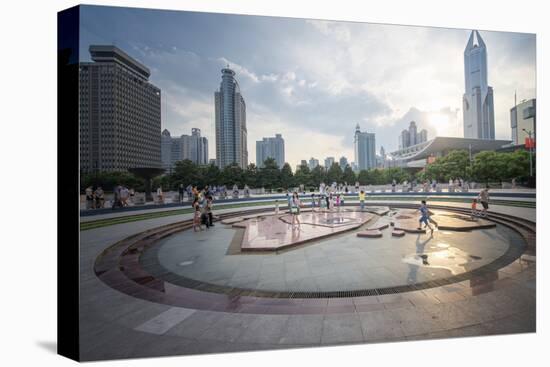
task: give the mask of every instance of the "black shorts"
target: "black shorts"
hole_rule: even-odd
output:
[[[486,202],[482,201],[481,203],[484,209],[487,210],[489,207],[488,202]]]

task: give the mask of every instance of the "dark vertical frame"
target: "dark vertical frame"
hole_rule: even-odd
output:
[[[78,113],[79,33],[79,6],[58,12],[58,80],[57,111],[58,115],[57,132],[57,192],[58,196],[57,205],[57,234],[58,238],[57,249],[57,348],[58,354],[79,361],[79,215],[79,117]]]

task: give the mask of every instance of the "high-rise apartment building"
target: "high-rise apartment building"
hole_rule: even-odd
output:
[[[319,166],[319,160],[312,157],[309,160],[308,166],[310,170],[312,170],[316,167]]]
[[[281,134],[276,134],[275,137],[265,137],[260,141],[256,141],[256,166],[260,168],[264,166],[265,160],[269,158],[273,158],[276,162],[279,168],[282,168],[285,162],[285,151],[284,140]]]
[[[235,72],[228,68],[221,69],[222,75],[222,80],[219,90],[215,92],[215,119],[216,141],[216,160],[218,167],[223,168],[234,163],[238,164],[241,168],[245,169],[248,164],[247,135],[246,118],[246,107],[244,99],[241,93],[239,85],[235,78]]]
[[[417,132],[417,127],[415,121],[411,121],[408,129],[404,129],[401,133],[399,137],[399,149],[404,149],[427,141],[427,130],[423,129],[419,132]]]
[[[169,171],[173,169],[177,161],[185,160],[189,160],[198,165],[205,165],[209,163],[208,156],[208,139],[205,137],[201,137],[200,129],[193,127],[191,135],[182,135],[179,137],[171,137],[170,133],[167,129],[163,130],[161,139],[162,141],[162,167]]]
[[[348,160],[345,156],[341,156],[339,160],[339,164],[343,171],[344,168],[345,170],[345,168],[349,163],[348,164]]]
[[[148,81],[150,72],[148,68],[115,46],[109,45],[91,45],[89,51],[93,62],[82,62],[79,66],[79,116],[80,138],[80,171],[86,173],[91,172],[124,171],[130,168],[142,167],[161,168],[161,90]]]
[[[330,169],[333,164],[334,162],[335,164],[335,158],[333,157],[326,157],[324,161],[324,165],[326,170]]]

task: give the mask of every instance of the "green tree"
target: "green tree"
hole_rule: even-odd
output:
[[[490,181],[501,181],[506,170],[506,159],[503,155],[493,151],[483,151],[475,155],[473,161],[473,174],[476,180],[488,183]]]
[[[370,176],[368,171],[366,170],[360,170],[357,179],[359,181],[360,185],[366,185],[370,183]]]
[[[204,184],[211,185],[218,185],[220,181],[220,176],[221,172],[219,168],[219,167],[212,163],[206,166],[202,167],[201,168]]]
[[[241,189],[244,185],[244,176],[242,168],[236,163],[232,163],[232,164],[225,167],[222,171],[220,175],[220,183],[224,185],[228,188],[232,188],[235,183]]]
[[[356,175],[353,171],[351,167],[348,165],[345,166],[342,177],[342,181],[343,181],[349,185],[354,185],[357,180],[357,176]]]
[[[282,168],[280,177],[281,181],[281,186],[285,189],[295,186],[293,173],[291,168],[289,164],[285,163]]]
[[[300,165],[297,170],[294,176],[294,184],[297,186],[301,185],[308,186],[313,186],[310,169],[307,165]]]
[[[275,160],[270,157],[265,160],[262,167],[259,171],[259,182],[261,186],[267,189],[275,189],[280,187],[281,183],[281,173]]]
[[[323,167],[321,166],[316,166],[311,172],[311,184],[316,187],[320,185],[321,181],[327,183],[327,179],[325,171]]]
[[[327,183],[331,184],[332,183],[334,182],[339,183],[342,181],[342,177],[343,173],[338,163],[333,163],[330,168],[328,168],[326,176],[327,176]]]
[[[179,186],[179,184],[183,184],[186,188],[187,185],[193,185],[193,186],[201,184],[202,178],[199,171],[198,167],[190,160],[186,159],[187,160],[177,161],[174,168],[171,179],[174,185]]]
[[[258,170],[255,164],[254,163],[250,163],[244,173],[244,180],[246,184],[250,187],[255,188],[260,186],[262,186],[258,184]]]

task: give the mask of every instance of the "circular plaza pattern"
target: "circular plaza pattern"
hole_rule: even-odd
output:
[[[499,270],[519,258],[526,248],[527,230],[520,220],[507,216],[493,216],[489,219],[473,218],[463,210],[434,206],[431,218],[437,229],[433,232],[418,229],[418,213],[408,205],[368,208],[364,212],[353,206],[332,212],[309,210],[302,212],[300,226],[293,225],[289,213],[275,213],[271,210],[246,210],[223,217],[211,229],[194,232],[189,220],[149,230],[121,241],[103,252],[96,260],[95,271],[99,278],[112,287],[135,297],[176,306],[225,311],[231,311],[236,296],[243,302],[263,306],[261,299],[271,299],[270,306],[295,306],[297,300],[312,299],[362,297],[400,293],[443,286],[467,280],[474,281],[489,278]],[[366,238],[361,234],[365,231],[381,231],[381,238]],[[249,312],[263,312],[263,308],[250,306]],[[293,308],[292,312],[306,312],[308,307]],[[404,232],[406,236],[391,236],[395,230]]]

